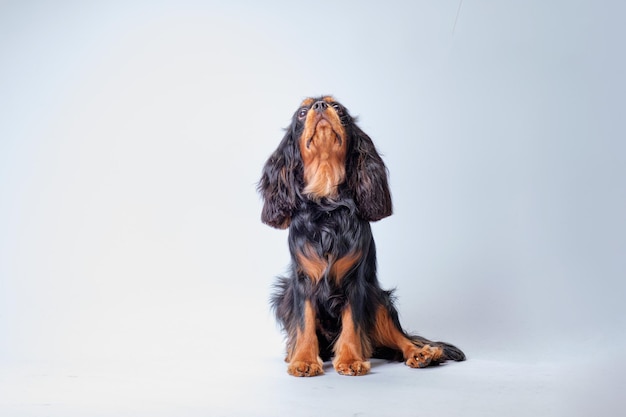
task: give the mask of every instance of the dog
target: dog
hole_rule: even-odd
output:
[[[288,373],[294,376],[316,376],[324,373],[323,362],[332,359],[333,368],[341,375],[365,375],[371,370],[370,358],[402,360],[412,369],[440,364],[446,360],[463,361],[466,355],[455,346],[442,342],[436,342],[405,332],[400,324],[392,291],[382,290],[377,277],[376,251],[370,223],[392,215],[392,202],[387,176],[387,168],[369,136],[360,129],[346,108],[331,96],[305,99],[295,113],[283,139],[264,165],[258,189],[263,199],[261,218],[264,223],[278,229],[289,229],[288,243],[291,256],[290,275],[278,279],[271,302],[276,317],[286,334]]]

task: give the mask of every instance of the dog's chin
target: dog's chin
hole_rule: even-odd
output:
[[[316,125],[312,136],[306,140],[305,145],[306,149],[311,149],[311,143],[315,144],[319,148],[325,148],[336,147],[341,148],[343,145],[343,141],[340,133],[334,130],[332,124],[322,117]]]
[[[320,128],[322,128],[327,127],[332,128],[330,122],[325,118],[321,117],[316,126],[316,130]]]

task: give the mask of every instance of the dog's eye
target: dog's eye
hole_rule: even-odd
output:
[[[340,105],[335,103],[331,105],[334,108],[338,115],[342,116],[343,111]]]
[[[308,109],[306,108],[301,108],[298,112],[298,118],[302,119],[303,118],[307,115],[308,111]]]

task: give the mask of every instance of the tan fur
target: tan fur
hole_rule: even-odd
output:
[[[304,272],[312,281],[316,283],[323,277],[328,266],[328,261],[319,257],[313,248],[307,244],[304,248],[303,252],[300,252],[296,254],[298,261],[298,265],[302,272]]]
[[[347,148],[347,136],[338,114],[330,104],[325,110],[320,113],[312,109],[309,110],[305,120],[304,130],[300,138],[300,150],[304,166],[305,193],[315,198],[336,197],[338,186],[345,181],[345,163]],[[325,96],[324,101],[330,103],[333,99]],[[304,104],[309,102],[305,100]]]
[[[376,321],[372,336],[373,342],[377,345],[388,347],[402,351],[406,364],[413,368],[419,368],[427,366],[433,360],[439,360],[443,354],[443,349],[440,347],[433,347],[426,344],[418,347],[415,342],[403,334],[394,324],[385,307],[379,307],[377,314]]]
[[[364,345],[365,338],[360,334],[360,330],[355,328],[352,316],[351,308],[348,306],[344,311],[342,315],[342,330],[334,348],[335,358],[333,361],[333,366],[339,374],[346,375],[363,375],[369,372],[370,368],[370,362],[366,360],[371,356],[371,346],[368,344]]]
[[[351,253],[343,257],[336,260],[332,265],[330,271],[336,282],[339,283],[344,276],[348,273],[361,258],[362,255],[361,252],[354,252],[356,253]]]
[[[287,359],[289,363],[288,368],[288,373],[294,376],[314,376],[323,374],[323,363],[319,355],[319,347],[315,328],[316,324],[316,320],[315,313],[310,301],[306,301],[304,312],[304,329],[298,331],[296,342],[292,353],[290,353]]]

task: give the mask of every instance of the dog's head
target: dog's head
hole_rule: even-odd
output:
[[[307,199],[315,201],[351,198],[355,201],[360,217],[371,222],[391,215],[392,207],[385,165],[376,150],[371,139],[358,127],[346,108],[330,96],[305,99],[295,113],[283,139],[276,150],[266,162],[258,188],[264,199],[262,222],[277,228],[286,228],[290,223],[293,213],[301,202]]]

